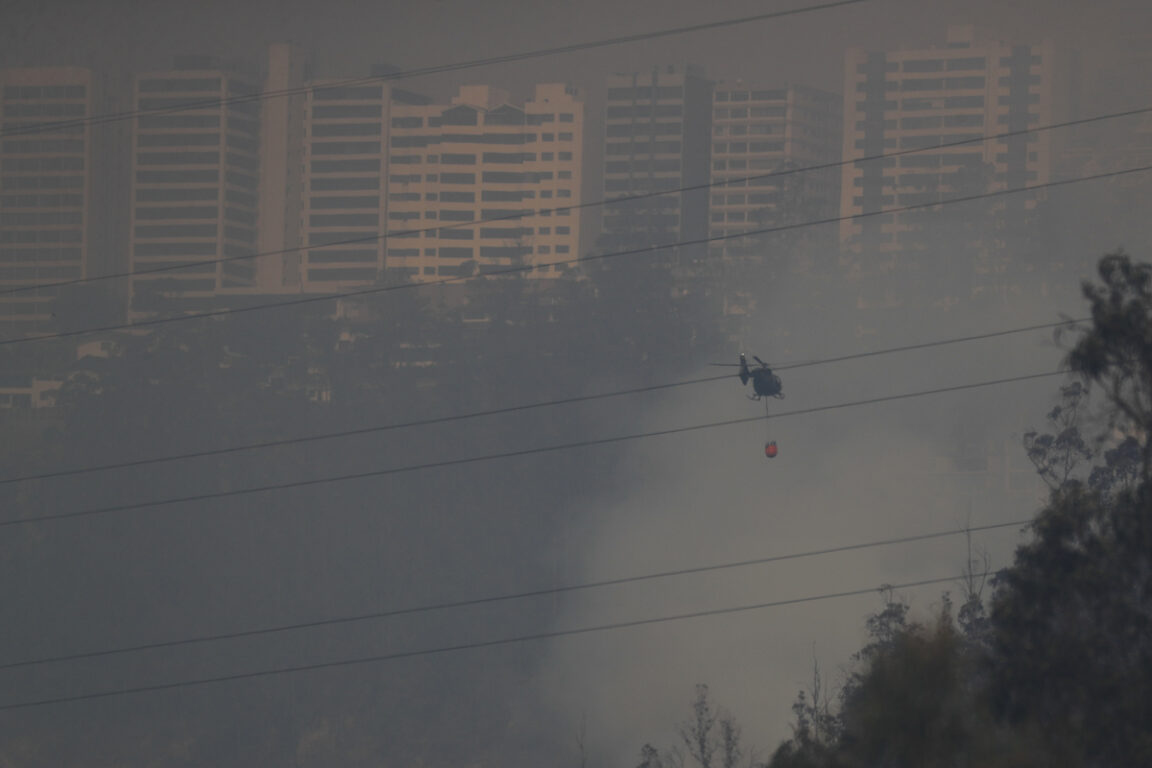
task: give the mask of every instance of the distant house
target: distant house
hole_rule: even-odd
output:
[[[32,409],[52,407],[56,405],[57,394],[64,382],[57,380],[50,380],[33,378],[23,379],[14,377],[0,380],[0,408],[7,409]]]

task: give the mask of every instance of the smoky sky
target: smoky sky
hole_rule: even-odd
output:
[[[14,539],[4,571],[19,588],[7,599],[8,652],[19,657],[352,613],[383,605],[408,604],[617,577],[1031,517],[1042,494],[1018,447],[1022,432],[1041,425],[1059,378],[941,397],[777,420],[469,471],[309,492],[297,500],[226,504],[205,515],[128,516]],[[398,734],[414,721],[437,722],[437,761],[479,764],[495,755],[578,765],[580,745],[591,764],[628,766],[643,743],[672,744],[695,683],[709,683],[764,758],[788,732],[789,705],[818,661],[834,683],[863,639],[863,618],[880,600],[864,597],[469,653],[449,662],[418,661],[396,671],[318,673],[164,698],[158,710],[173,732],[129,733],[153,699],[124,697],[93,716],[83,705],[19,713],[5,730],[12,755],[65,735],[73,765],[107,728],[144,759],[193,753],[229,766],[294,755],[297,765],[368,764],[376,716]],[[0,67],[74,64],[120,77],[170,66],[173,53],[215,55],[258,72],[271,42],[294,41],[310,56],[317,77],[359,77],[381,63],[403,70],[620,36],[791,7],[754,1],[362,0],[7,0],[0,9]],[[922,48],[942,43],[947,24],[974,24],[1009,42],[1051,39],[1079,55],[1085,111],[1148,107],[1152,5],[1142,0],[868,1],[859,6],[403,82],[407,87],[445,98],[461,83],[487,83],[526,96],[532,83],[565,80],[596,94],[608,74],[676,62],[700,63],[710,78],[842,90],[844,49]],[[483,616],[429,617],[346,636],[333,632],[175,659],[150,655],[142,669],[168,679],[283,665],[466,639],[582,626],[839,591],[958,573],[970,555],[961,536],[906,549],[877,548],[846,556],[563,596]],[[208,469],[177,469],[53,487],[54,498],[75,508],[159,495],[360,470],[530,444],[735,419],[760,413],[734,378],[702,386],[489,425],[431,430],[405,442],[354,441],[270,468],[255,457],[228,465],[223,481]],[[1080,316],[1076,287],[1095,257],[1120,245],[1147,259],[1150,230],[1140,211],[1098,211],[1085,188],[1058,192],[1068,236],[1084,247],[1082,263],[1051,284],[986,314],[959,307],[930,318],[896,313],[879,323],[856,316],[854,298],[827,312],[788,304],[795,277],[784,276],[762,292],[758,313],[735,341],[699,352],[673,372],[679,379],[713,374],[741,348],[777,362],[803,361]],[[786,372],[779,412],[1058,368],[1063,352],[1045,331],[990,342]],[[543,332],[504,354],[492,378],[464,386],[454,411],[576,394],[650,384],[655,359],[638,357],[611,371],[597,365],[597,339],[578,334],[560,341]],[[261,424],[260,434],[204,435],[178,404],[156,409],[155,420],[173,425],[152,447],[179,450],[439,413],[414,388],[333,426],[314,408],[296,423]],[[150,677],[121,661],[103,668],[13,675],[6,684],[21,697],[119,686]],[[471,744],[456,733],[468,700],[492,703],[491,743]],[[1012,527],[973,537],[994,568],[1006,565],[1023,534]],[[920,613],[938,608],[945,585],[904,593]],[[208,746],[181,743],[180,723],[197,722]],[[499,670],[489,691],[471,688],[485,664]],[[602,138],[592,101],[586,134],[590,146]],[[765,440],[778,440],[782,455],[769,466],[761,450]],[[567,356],[562,380],[549,371],[549,356]],[[139,455],[109,438],[109,455]],[[294,745],[284,755],[261,745],[279,740]],[[271,319],[253,338],[276,339]],[[380,516],[387,503],[413,514]]]
[[[425,2],[364,2],[344,0],[320,4],[300,0],[186,3],[169,0],[148,3],[117,0],[58,2],[12,1],[5,4],[0,61],[7,66],[57,62],[123,66],[131,69],[168,66],[172,53],[211,54],[259,63],[269,42],[294,41],[316,57],[317,71],[327,76],[357,76],[379,62],[403,69],[475,59],[763,13],[763,3],[730,1],[703,6],[695,2],[642,0],[623,3],[591,2],[429,0]],[[797,17],[536,60],[528,66],[507,65],[453,75],[450,80],[520,84],[559,76],[589,87],[607,71],[650,67],[654,62],[691,61],[704,65],[712,78],[786,80],[839,90],[844,47],[920,46],[940,39],[947,23],[977,24],[999,32],[1004,39],[1034,40],[1051,38],[1075,45],[1090,57],[1107,59],[1117,53],[1118,42],[1145,34],[1152,23],[1152,10],[1137,0],[1087,4],[1071,0],[991,2],[904,2],[875,0],[856,7],[838,8]]]

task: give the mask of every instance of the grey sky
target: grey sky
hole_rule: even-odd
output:
[[[43,61],[116,62],[130,67],[165,66],[172,51],[261,57],[267,43],[291,39],[317,55],[320,65],[334,74],[358,75],[378,60],[404,68],[483,58],[502,53],[561,45],[765,12],[764,3],[739,0],[704,5],[690,1],[589,2],[429,0],[425,2],[372,2],[339,0],[321,5],[300,0],[184,3],[171,0],[144,3],[119,0],[38,2],[34,0],[10,0],[5,9],[0,61],[9,66]],[[1055,37],[1070,40],[1089,53],[1104,55],[1122,38],[1148,30],[1152,16],[1147,4],[1132,0],[1088,4],[1074,0],[915,2],[895,0],[872,0],[861,5],[640,44],[540,60],[527,67],[533,78],[565,76],[577,81],[608,68],[644,67],[663,60],[693,60],[705,65],[714,77],[810,78],[812,85],[839,88],[840,53],[845,46],[885,47],[902,44],[917,45],[940,38],[947,23],[976,23],[1001,31],[1005,38]],[[518,66],[471,72],[464,77],[503,79]]]

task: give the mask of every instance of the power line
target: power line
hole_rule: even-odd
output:
[[[469,419],[501,415],[540,408],[558,406],[649,392],[711,382],[730,378],[731,374],[725,374],[613,391],[503,407],[488,410],[308,435],[191,452],[19,476],[0,479],[0,485],[35,480],[40,480],[119,469],[131,468],[175,461],[216,456],[246,451],[298,444],[323,440],[377,433],[394,430],[434,425]],[[998,337],[1085,322],[1091,318],[1077,318],[1068,320],[1033,325],[844,355],[829,358],[775,366],[775,370],[781,371],[809,367]]]
[[[0,664],[0,670],[94,658],[286,632],[291,631],[390,618],[405,615],[474,606],[536,597],[553,596],[566,593],[652,580],[726,570],[899,544],[911,543],[982,531],[1025,525],[1029,520],[1015,520],[1006,522],[871,541],[785,554],[659,572],[514,593],[459,600],[324,619],[166,641],[160,641],[97,651],[68,654]]]
[[[213,500],[278,490],[301,488],[324,484],[387,476],[421,470],[465,465],[493,460],[619,443],[647,438],[705,430],[768,419],[808,414],[946,393],[1048,377],[1062,374],[1058,372],[1045,372],[945,387],[916,392],[885,396],[795,410],[776,414],[761,415],[668,429],[490,454],[333,476],[206,493],[41,516],[0,521],[0,528],[33,523],[101,515],[152,507],[166,506],[188,502]]]
[[[1152,164],[1069,179],[1059,180],[937,201],[913,204],[881,210],[851,214],[734,233],[660,244],[605,254],[595,254],[533,265],[516,266],[489,272],[486,276],[491,277],[531,271],[539,268],[607,260],[624,256],[647,254],[678,247],[691,246],[806,228],[969,202],[1123,176],[1152,170]],[[0,346],[73,337],[102,332],[142,328],[178,322],[258,311],[273,308],[283,308],[339,299],[379,294],[409,288],[430,287],[473,279],[469,277],[448,277],[433,281],[376,286],[331,294],[302,297],[285,301],[222,309],[170,317],[164,317],[29,337],[0,340]]]
[[[994,338],[1031,331],[1066,326],[1070,326],[1091,321],[1091,317],[1082,317],[995,331],[965,336],[912,344],[860,353],[854,353],[820,360],[774,366],[774,369],[781,371],[817,365],[828,364],[866,358],[888,354],[912,351],[958,343]]]
[[[630,620],[564,630],[559,630],[481,641],[317,663],[245,672],[164,683],[12,703],[0,705],[0,711],[5,711],[176,689],[280,675],[405,659],[526,642],[652,625],[699,618],[732,614],[839,598],[872,594],[881,589],[905,589],[949,582],[962,578],[963,574],[901,583],[766,602],[691,612],[644,619]]]
[[[0,137],[62,130],[66,128],[116,122],[142,115],[153,116],[293,96],[317,90],[372,84],[539,58],[710,30],[834,9],[862,3],[868,0],[836,0],[815,5],[742,17],[560,46],[556,46],[517,53],[401,71],[387,74],[348,79],[321,84],[266,91],[218,99],[206,99],[166,108],[108,113],[72,120],[39,123],[35,125],[0,131]]]
[[[462,420],[500,415],[540,408],[585,402],[731,378],[731,373],[668,383],[645,386],[610,392],[564,398],[527,404],[516,405],[462,414],[437,417],[295,437],[159,457],[153,457],[116,463],[9,478],[0,479],[0,485],[31,480],[40,480],[117,469],[137,467],[180,460],[209,457],[244,451],[261,449],[410,428],[435,425]]]
[[[405,230],[345,239],[328,243],[326,247],[373,243],[392,237],[409,237],[439,230],[465,228],[556,213],[561,210],[580,210],[641,200],[792,175],[839,168],[859,163],[877,161],[921,153],[1001,140],[1019,136],[1151,113],[1151,106],[1096,116],[985,135],[932,145],[801,167],[781,169],[763,174],[729,178],[671,189],[603,199],[572,205],[543,208],[439,226]],[[139,270],[90,276],[53,282],[10,287],[0,291],[1,295],[64,287],[81,284],[199,268],[208,265],[220,265],[306,251],[316,246],[300,245],[271,251],[223,257],[218,259],[165,265]],[[415,285],[435,285],[450,280],[421,283]]]

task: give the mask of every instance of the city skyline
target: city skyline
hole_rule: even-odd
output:
[[[312,136],[312,128],[314,107],[313,102],[317,94],[334,94],[333,85],[339,86],[340,80],[305,80],[307,68],[299,51],[293,46],[278,44],[270,47],[266,56],[263,90],[271,92],[287,87],[300,90],[298,94],[285,98],[274,98],[262,99],[260,108],[248,117],[252,124],[247,130],[247,139],[237,133],[225,131],[221,136],[228,137],[228,142],[246,144],[244,148],[223,152],[220,156],[220,163],[242,162],[246,164],[245,169],[230,169],[223,166],[213,169],[202,169],[182,168],[179,173],[215,173],[218,180],[228,177],[240,180],[249,179],[245,188],[217,189],[213,197],[220,201],[226,196],[230,196],[230,205],[218,207],[215,227],[219,237],[226,231],[238,234],[241,239],[226,244],[221,241],[210,248],[216,260],[225,259],[225,263],[216,265],[217,277],[207,293],[201,290],[199,294],[201,302],[205,299],[215,300],[232,293],[271,293],[299,291],[307,293],[313,292],[336,291],[355,285],[368,285],[381,279],[387,274],[424,280],[431,276],[454,274],[450,272],[440,272],[435,262],[421,262],[424,266],[417,266],[409,254],[411,248],[394,247],[389,249],[381,238],[373,247],[377,254],[372,260],[373,266],[369,272],[364,271],[368,242],[341,247],[348,253],[341,258],[330,248],[324,253],[317,252],[316,259],[326,260],[326,266],[308,267],[305,262],[310,258],[306,250],[295,254],[313,241],[332,240],[358,240],[384,237],[387,231],[382,222],[390,219],[394,225],[399,220],[392,216],[405,216],[404,221],[415,221],[425,225],[439,215],[428,204],[428,198],[411,210],[416,216],[415,220],[399,209],[391,210],[389,201],[400,206],[401,198],[412,193],[391,187],[385,193],[386,179],[397,178],[403,175],[384,170],[390,164],[394,149],[387,146],[391,141],[387,115],[391,110],[395,98],[393,94],[412,93],[392,86],[389,82],[382,82],[379,86],[367,85],[358,87],[365,92],[372,91],[379,103],[379,107],[370,107],[380,112],[379,132],[373,141],[317,142]],[[954,97],[940,95],[940,105],[931,104],[930,107],[940,107],[952,102],[979,100],[983,106],[978,106],[973,110],[970,105],[954,108],[946,115],[937,114],[938,108],[927,118],[913,114],[902,118],[912,102],[906,98],[899,102],[901,111],[892,113],[892,117],[873,117],[873,121],[879,128],[870,146],[860,126],[873,123],[846,120],[843,129],[843,151],[846,157],[876,154],[896,148],[905,149],[934,141],[951,140],[973,136],[979,137],[981,133],[933,133],[921,130],[919,124],[934,120],[938,123],[942,120],[956,121],[963,120],[968,129],[985,130],[1011,128],[1018,130],[1023,127],[1047,124],[1071,116],[1073,103],[1079,100],[1074,91],[1074,84],[1066,65],[1061,65],[1059,69],[1052,59],[1068,60],[1074,52],[1065,51],[1057,55],[1053,42],[1044,43],[1043,54],[1031,54],[1034,60],[1029,65],[1036,74],[1024,73],[1023,88],[1034,89],[1027,98],[1023,97],[1021,115],[1013,118],[1003,107],[1005,96],[989,96],[986,103],[982,93],[967,95],[968,91],[974,92],[997,87],[1003,88],[1005,83],[1014,81],[1007,75],[996,75],[1004,66],[1002,62],[1008,60],[1006,56],[1012,43],[1004,41],[994,41],[986,32],[974,30],[970,27],[950,27],[942,42],[919,49],[905,45],[889,53],[898,69],[901,61],[933,63],[937,50],[956,50],[958,45],[971,49],[971,53],[981,60],[981,73],[989,66],[996,68],[986,76],[980,73],[976,77],[968,76],[969,80],[980,79],[980,87],[974,91],[970,88],[964,93]],[[591,227],[599,219],[605,222],[599,242],[601,253],[606,248],[618,248],[633,245],[627,237],[621,237],[625,231],[621,228],[618,235],[611,235],[612,221],[620,217],[612,215],[612,198],[626,192],[633,194],[647,192],[652,183],[640,184],[634,181],[625,181],[633,171],[624,171],[623,177],[617,168],[622,162],[611,155],[623,147],[635,157],[637,128],[628,128],[626,134],[621,132],[626,129],[613,114],[613,110],[627,109],[634,110],[632,106],[614,107],[612,94],[622,89],[620,85],[614,87],[611,83],[621,83],[636,75],[609,75],[605,102],[590,104],[591,112],[605,115],[607,135],[601,144],[597,131],[578,130],[571,141],[574,150],[559,150],[570,161],[566,170],[556,171],[571,177],[575,174],[574,182],[555,192],[559,195],[567,195],[576,207],[573,223],[557,225],[567,230],[570,235],[564,242],[525,246],[537,261],[541,255],[557,253],[582,255],[592,252],[587,242],[593,240]],[[798,115],[807,115],[811,111],[796,107],[796,115],[790,114],[780,129],[789,132],[786,137],[788,150],[776,155],[768,155],[753,159],[727,156],[734,147],[752,146],[742,142],[720,141],[720,134],[727,130],[748,130],[749,128],[728,128],[722,124],[728,117],[720,118],[719,113],[727,108],[717,105],[714,115],[712,111],[712,100],[726,97],[731,84],[708,79],[708,73],[703,70],[694,70],[699,95],[691,97],[695,101],[685,102],[680,106],[652,107],[653,113],[657,109],[679,109],[685,114],[683,130],[688,131],[680,138],[672,137],[678,151],[686,154],[675,160],[675,154],[667,156],[674,159],[660,159],[660,155],[652,155],[652,160],[642,158],[651,173],[652,163],[661,164],[675,163],[677,168],[683,166],[684,170],[673,170],[672,175],[659,182],[669,188],[693,187],[724,182],[738,170],[735,166],[742,164],[748,167],[755,165],[761,170],[779,169],[814,164],[827,164],[835,155],[826,145],[832,137],[825,133],[821,140],[826,146],[822,148],[809,142],[808,148],[790,132],[811,131],[810,127],[801,127]],[[171,252],[155,257],[168,260],[164,263],[176,265],[181,257],[179,251],[197,249],[204,252],[199,258],[207,258],[206,244],[178,243],[174,242],[145,244],[137,242],[142,231],[159,232],[158,226],[170,234],[190,228],[211,226],[204,221],[180,220],[180,206],[141,205],[140,195],[207,195],[208,189],[171,190],[165,193],[138,188],[141,179],[150,172],[137,168],[132,173],[132,184],[130,193],[133,198],[131,221],[135,222],[136,217],[147,215],[153,218],[162,214],[178,217],[162,222],[132,223],[128,263],[130,271],[135,271],[136,264],[146,264],[154,267],[162,263],[139,258],[136,250],[143,249],[150,253],[158,248]],[[810,213],[825,213],[838,210],[840,216],[851,216],[870,211],[880,201],[893,202],[924,198],[925,194],[938,197],[951,191],[949,179],[964,170],[958,167],[945,168],[930,178],[923,173],[916,175],[918,181],[914,190],[896,194],[893,188],[886,187],[887,181],[882,181],[880,186],[873,185],[861,187],[860,183],[866,181],[864,168],[845,165],[841,173],[840,198],[838,208],[832,203],[811,207]],[[991,188],[1047,181],[1053,168],[1061,161],[1055,150],[1049,149],[1052,139],[1049,134],[1042,132],[1027,139],[1028,149],[1024,151],[1025,137],[1011,140],[1017,154],[1024,152],[1009,171],[1005,152],[993,152],[990,144],[985,144],[979,152],[989,165],[991,177],[982,183],[980,172],[974,168],[963,171],[973,176],[967,188],[978,191],[983,188],[980,184],[993,184]],[[745,218],[744,228],[748,228],[746,210],[730,209],[730,204],[748,206],[747,202],[740,204],[734,203],[740,193],[732,192],[730,196],[715,192],[709,194],[702,190],[683,194],[684,202],[670,212],[673,220],[678,221],[684,217],[685,232],[679,233],[681,225],[677,223],[669,232],[669,237],[690,240],[705,237],[729,237],[741,228],[732,226],[737,216]],[[369,162],[375,163],[377,178],[373,183],[381,187],[378,195],[359,195],[360,202],[365,203],[369,197],[375,197],[374,209],[361,211],[306,213],[311,206],[334,204],[340,196],[324,195],[314,198],[306,188],[314,183],[331,186],[335,181],[313,181],[309,170],[324,165],[358,163],[363,164]],[[209,99],[217,98],[221,95],[233,95],[257,92],[261,90],[250,77],[247,81],[227,66],[220,70],[220,62],[210,57],[177,57],[181,66],[176,69],[160,71],[177,74],[176,78],[170,77],[166,81],[170,87],[176,81],[196,82],[205,81],[205,77],[192,77],[186,73],[197,71],[188,67],[199,67],[201,75],[208,71],[212,76],[206,79],[230,84],[225,91],[208,91],[182,94],[184,98]],[[858,102],[856,93],[863,83],[859,78],[861,69],[864,65],[855,59],[866,56],[863,52],[849,50],[845,54],[845,79],[843,91],[845,109],[852,113],[865,106],[865,102]],[[155,285],[172,286],[181,284],[180,279],[186,287],[194,282],[191,268],[151,277],[146,275],[132,279],[130,295],[133,306],[142,286]],[[170,117],[161,117],[133,120],[133,142],[174,142],[179,134],[172,133],[143,136],[144,125],[162,122],[166,120],[174,125],[185,119],[210,119],[207,115],[199,117],[174,115]],[[597,175],[601,176],[600,199],[605,203],[602,211],[597,205],[594,210],[589,210],[587,216],[581,215],[580,203],[596,181]],[[374,148],[375,158],[342,157],[338,159],[312,158],[312,153],[318,151],[332,152],[338,150],[342,153],[356,149],[367,149],[369,142]],[[891,227],[887,225],[881,226],[877,220],[865,218],[861,224],[846,220],[841,226],[841,240],[847,243],[865,227]],[[322,230],[313,231],[314,222],[335,220],[334,216],[350,221],[354,218],[367,228],[355,229],[328,227],[327,236]],[[457,243],[442,245],[424,242],[418,250],[422,260],[444,248],[447,253],[462,246]],[[827,183],[814,185],[809,181],[807,195],[817,194],[822,199],[830,199],[835,197]],[[913,85],[930,85],[939,79],[941,83],[961,82],[958,78],[933,78],[922,73],[913,77]],[[808,86],[798,84],[774,83],[775,91],[792,89],[791,93],[822,93],[819,89],[805,90]],[[138,148],[131,150],[134,163],[164,157],[165,153],[147,152],[141,153]],[[428,97],[413,95],[404,98],[412,101],[412,106],[399,106],[400,111],[415,109],[419,102],[433,103],[437,100]],[[279,259],[256,256],[249,265],[244,263],[247,257],[260,253],[278,250],[290,251]],[[183,206],[183,214],[201,216],[208,210],[203,206]],[[597,174],[595,165],[587,165],[603,152],[607,152],[603,171]],[[186,134],[186,140],[200,142],[214,137],[214,132],[202,132],[198,135]],[[784,145],[777,146],[771,142],[760,141],[755,144],[761,150],[770,149],[774,152],[782,152]],[[468,227],[462,227],[458,232],[454,226],[441,236],[456,238],[466,236]],[[179,154],[186,159],[198,153],[190,147],[185,147],[183,152],[168,152],[170,159]],[[361,131],[367,124],[357,125],[353,123],[343,128],[336,126],[323,129],[327,131],[356,129]],[[475,92],[480,93],[477,89],[490,88],[494,86],[461,86],[457,93]],[[954,150],[947,156],[964,157],[974,156],[972,151],[965,152]],[[888,245],[881,245],[881,251],[898,245],[899,239],[893,240],[890,232]],[[445,264],[445,269],[454,270],[466,259],[461,258],[450,264]],[[911,157],[901,163],[921,163],[928,157]],[[715,160],[710,159],[713,152],[717,152],[717,148],[723,148],[722,157]],[[140,96],[132,96],[134,109],[143,103]],[[179,103],[180,94],[172,94],[166,97],[173,103]],[[511,94],[501,91],[493,91],[504,94],[501,98],[506,102],[512,99]],[[367,109],[368,105],[361,106],[349,105],[343,109]],[[665,236],[649,233],[654,243]],[[185,307],[197,306],[190,293],[185,299],[193,301]],[[650,206],[663,198],[657,197],[643,204]],[[751,130],[768,130],[768,126],[751,126]],[[970,54],[967,59],[954,57],[956,61],[977,60]],[[398,239],[404,236],[393,227],[394,238]],[[389,265],[387,257],[390,250],[395,263]],[[1034,85],[1028,82],[1029,78],[1043,78]],[[230,109],[230,113],[247,108],[241,105]],[[459,214],[447,210],[444,215],[450,218]],[[52,313],[40,317],[40,323],[46,322]],[[241,262],[228,263],[227,259],[239,257]],[[239,202],[242,198],[247,198],[247,211],[243,210],[244,203]],[[725,163],[725,170],[716,170],[719,162]],[[135,83],[150,76],[136,75]],[[477,209],[471,216],[476,217],[486,209]],[[233,220],[226,224],[222,221],[225,214]],[[541,195],[552,195],[553,190],[542,190]],[[583,109],[580,109],[580,125],[584,124]],[[263,245],[275,247],[257,249],[257,241]],[[102,250],[115,252],[116,248],[107,246]],[[257,127],[256,119],[257,113],[263,113]],[[898,125],[898,129],[889,129],[887,123]],[[1001,46],[988,52],[987,45]],[[149,104],[158,103],[155,98],[145,100]],[[675,128],[681,123],[674,121],[668,124]],[[627,143],[619,144],[621,136],[627,138]],[[636,159],[630,159],[624,163],[635,165]],[[660,144],[658,134],[650,138]],[[777,107],[756,107],[761,111]],[[720,246],[719,254],[725,253],[725,246]],[[340,107],[328,106],[320,108],[329,110]],[[940,94],[951,93],[948,86]],[[162,82],[157,73],[153,78],[158,82]],[[426,191],[425,198],[436,193]],[[455,101],[460,97],[454,96],[447,103]],[[920,95],[918,100],[923,101],[928,97]],[[893,85],[900,87],[900,81],[894,81]],[[498,194],[497,190],[491,190],[488,194]],[[770,93],[762,88],[759,92],[766,94]],[[218,67],[207,71],[203,67]],[[704,171],[703,167],[711,167],[711,171]],[[522,230],[538,228],[525,226]],[[757,200],[765,196],[757,193]],[[245,225],[251,229],[243,233]],[[978,41],[974,35],[983,35]],[[243,153],[247,153],[247,159],[242,159]],[[525,103],[533,103],[530,97]],[[873,201],[865,205],[865,199]],[[316,279],[321,275],[327,275],[322,279]],[[909,128],[914,123],[918,125],[914,128]],[[420,177],[429,175],[421,172]],[[481,258],[476,264],[484,263]],[[1043,63],[1036,63],[1038,57]],[[997,98],[1001,106],[996,106]],[[903,131],[911,131],[906,136]],[[245,172],[253,175],[245,177]],[[492,249],[486,253],[496,253]],[[674,78],[681,75],[668,75]],[[693,124],[701,127],[691,128]],[[495,178],[490,172],[488,177]],[[718,215],[723,221],[717,221]],[[883,84],[882,78],[878,83]]]

